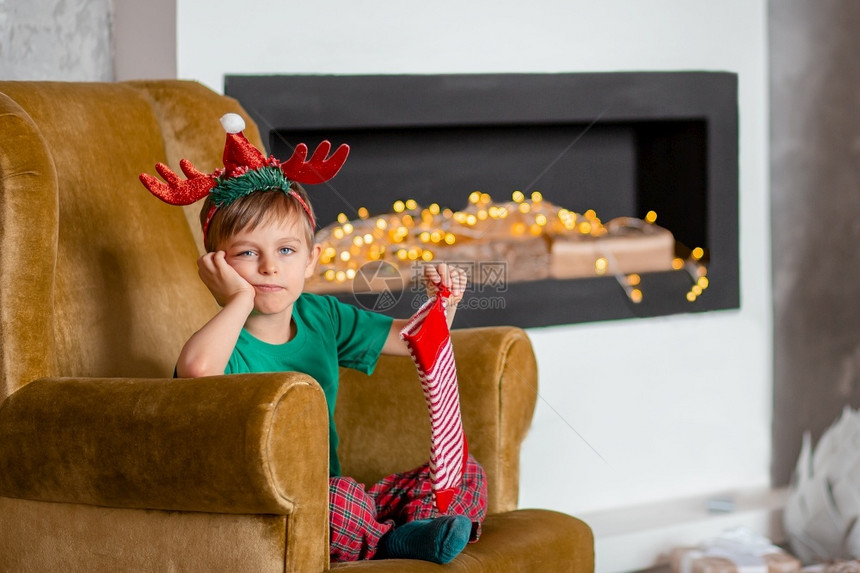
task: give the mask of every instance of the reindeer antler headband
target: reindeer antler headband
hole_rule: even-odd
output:
[[[167,166],[161,163],[156,164],[155,169],[167,183],[161,181],[149,174],[140,174],[140,180],[151,193],[163,201],[172,205],[188,205],[208,195],[212,198],[213,203],[203,226],[203,234],[207,234],[209,224],[216,211],[240,198],[259,190],[280,189],[297,200],[306,212],[314,230],[316,224],[309,206],[290,186],[292,182],[311,184],[318,184],[329,180],[336,175],[344,163],[349,153],[349,146],[342,143],[330,157],[331,144],[327,141],[322,141],[308,161],[308,147],[303,143],[298,144],[290,158],[284,163],[271,156],[267,158],[244,137],[245,122],[238,114],[228,113],[221,118],[222,125],[227,133],[223,157],[224,168],[209,174],[198,171],[187,159],[180,160],[180,168],[187,178],[183,180]]]

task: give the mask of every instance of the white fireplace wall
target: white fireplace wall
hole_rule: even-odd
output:
[[[180,78],[197,79],[220,92],[224,74],[396,74],[690,70],[727,70],[739,75],[740,141],[740,245],[741,309],[731,311],[530,329],[540,371],[540,395],[534,422],[523,449],[520,499],[522,507],[546,507],[576,514],[673,498],[768,485],[772,402],[770,252],[768,188],[766,0],[729,0],[717,3],[704,0],[604,1],[536,0],[532,2],[442,1],[418,5],[393,1],[329,2],[323,11],[316,3],[280,3],[263,0],[177,0],[177,71]],[[551,200],[553,189],[540,189]]]

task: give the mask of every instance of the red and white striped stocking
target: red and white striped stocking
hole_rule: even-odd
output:
[[[456,367],[445,312],[446,299],[451,294],[446,287],[440,285],[437,294],[422,305],[401,331],[400,336],[406,343],[416,365],[430,416],[431,426],[430,474],[437,507],[441,513],[445,513],[461,482],[467,455],[467,444],[462,425]]]

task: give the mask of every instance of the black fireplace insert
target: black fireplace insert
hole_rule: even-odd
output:
[[[611,72],[603,73],[344,76],[226,76],[225,94],[237,98],[259,127],[275,157],[289,157],[296,142],[306,142],[312,149],[322,140],[351,145],[350,157],[341,173],[329,183],[309,188],[321,227],[333,222],[341,212],[354,219],[360,206],[374,214],[389,212],[394,200],[412,198],[422,205],[435,203],[458,210],[475,189],[505,200],[517,189],[526,194],[538,190],[547,201],[581,213],[592,208],[604,221],[618,217],[644,218],[649,211],[657,212],[658,224],[674,233],[677,258],[687,258],[696,246],[705,254],[699,262],[707,268],[708,288],[691,302],[685,295],[697,278],[688,268],[641,274],[641,302],[633,302],[615,276],[471,284],[471,301],[458,312],[457,326],[512,324],[527,327],[739,308],[740,302],[738,252],[738,138],[737,75],[724,72]],[[396,316],[409,316],[422,296],[413,289],[404,289],[383,312]],[[337,295],[341,300],[368,306],[361,296],[348,292]]]

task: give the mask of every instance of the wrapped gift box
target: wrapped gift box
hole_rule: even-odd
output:
[[[707,541],[696,547],[675,548],[670,555],[670,563],[673,573],[800,573],[802,565],[800,561],[773,544],[767,539],[743,528],[728,530],[716,538]]]
[[[438,249],[437,256],[439,260],[462,265],[489,263],[503,265],[507,283],[543,279],[549,276],[549,251],[547,241],[542,237],[521,237],[489,240],[485,238],[473,240],[462,240],[452,246]],[[480,280],[481,277],[475,277],[474,281]]]
[[[713,555],[708,555],[699,548],[675,548],[670,555],[670,562],[673,573],[798,573],[801,569],[801,562],[796,558],[782,551],[770,553],[759,556],[757,560],[749,559],[732,560],[732,558]]]
[[[641,223],[637,226],[610,225],[608,234],[596,237],[574,233],[560,234],[553,237],[550,255],[550,276],[559,279],[596,276],[595,261],[600,258],[606,259],[609,265],[607,271],[611,274],[625,274],[672,270],[675,242],[672,233],[658,225]]]

